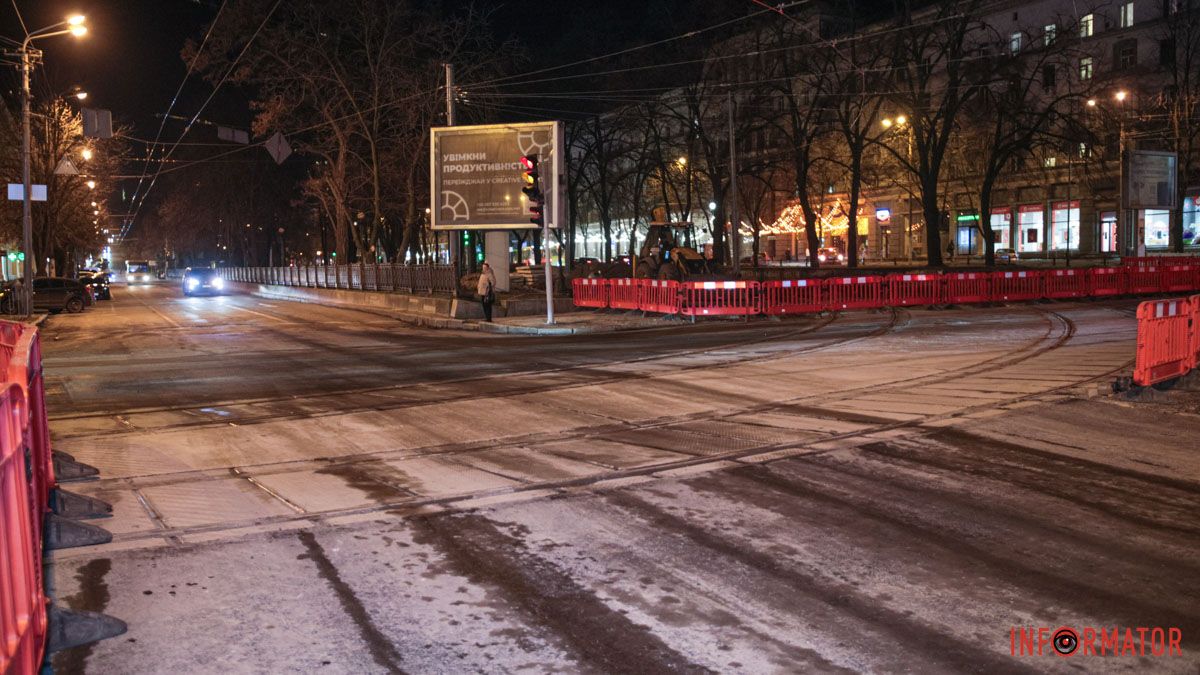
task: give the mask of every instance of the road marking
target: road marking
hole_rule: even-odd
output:
[[[296,323],[294,321],[277,317],[243,307],[229,302],[228,307],[250,313],[254,315],[258,316],[278,322],[288,324]]]

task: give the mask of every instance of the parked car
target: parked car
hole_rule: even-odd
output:
[[[78,278],[83,283],[92,287],[96,300],[111,300],[111,292],[109,275],[104,272],[95,272],[81,271]]]
[[[209,268],[188,268],[183,274],[183,290],[185,297],[200,294],[220,294],[224,289],[225,284],[223,279],[218,275],[217,270]]]
[[[40,309],[55,313],[65,310],[71,313],[82,312],[87,304],[85,296],[88,291],[83,284],[76,280],[56,277],[38,277],[33,280],[33,292],[32,303],[35,310]],[[5,313],[16,313],[16,300],[12,282],[5,285],[6,294],[0,306]]]
[[[1018,261],[1019,255],[1014,249],[1008,248],[998,248],[994,250],[994,254],[996,262],[1009,263],[1014,263]]]

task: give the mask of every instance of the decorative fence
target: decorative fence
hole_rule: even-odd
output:
[[[455,294],[458,287],[458,271],[455,265],[410,265],[394,263],[358,264],[337,265],[309,265],[274,267],[228,267],[217,270],[226,281],[299,287],[356,290],[362,291]]]

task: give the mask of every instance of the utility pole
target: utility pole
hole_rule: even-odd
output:
[[[729,135],[730,169],[730,199],[732,258],[732,268],[735,276],[740,277],[741,242],[740,229],[740,217],[738,203],[738,190],[734,120],[734,106],[732,92],[728,91],[727,96]]]
[[[32,238],[31,197],[31,102],[30,72],[31,68],[31,51],[26,41],[21,50],[22,84],[22,155],[23,189],[22,212],[23,251],[26,257],[23,264],[22,289],[18,298],[19,310],[22,316],[29,317],[32,310],[33,255],[31,246]]]
[[[455,119],[454,82],[452,64],[444,63],[445,83],[446,126],[455,126]],[[460,261],[461,235],[459,230],[451,230],[449,237],[449,260],[452,266],[457,268]],[[431,208],[440,208],[437,202],[440,195],[434,195],[434,203]],[[456,278],[456,296],[457,294],[457,273]]]

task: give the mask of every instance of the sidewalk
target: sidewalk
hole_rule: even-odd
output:
[[[550,336],[603,333],[684,325],[684,321],[672,316],[651,315],[643,316],[637,311],[591,310],[555,314],[555,324],[547,326],[545,316],[531,316],[499,317],[490,323],[480,320],[468,320],[390,311],[388,315],[408,324],[426,328],[471,331],[498,334]]]

